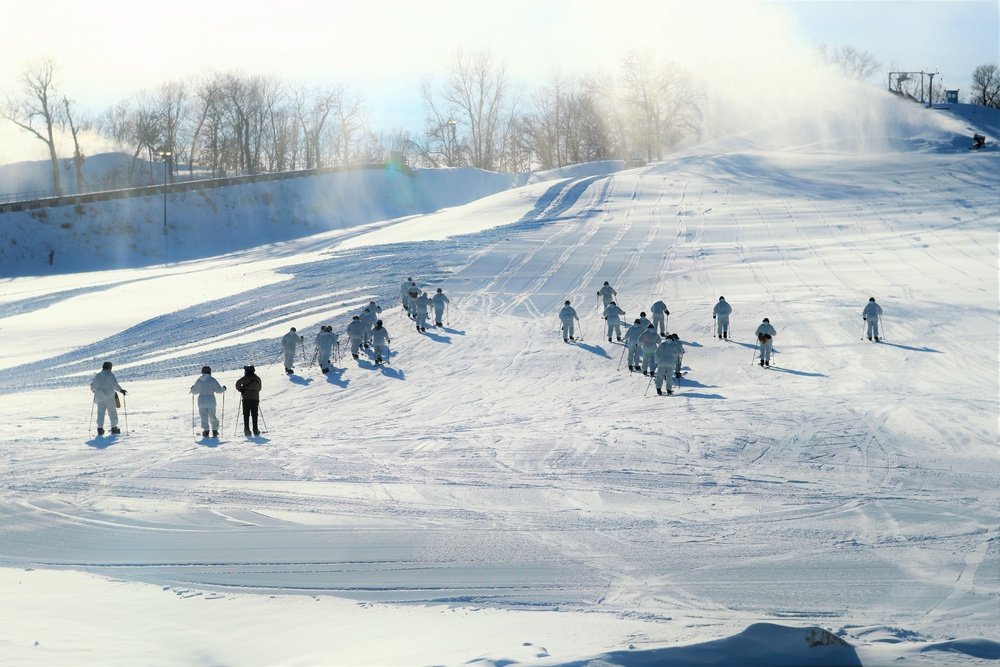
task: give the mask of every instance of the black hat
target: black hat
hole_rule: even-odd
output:
[[[244,366],[245,375],[250,375],[254,374],[255,370],[255,367],[251,365]]]
[[[719,300],[725,300],[725,297],[720,295]]]
[[[604,281],[604,285],[609,285],[609,282],[608,281]]]
[[[377,326],[381,326],[383,324],[382,320],[378,319],[376,323]]]
[[[609,303],[611,304],[609,305],[615,305],[617,304],[613,301]]]
[[[112,368],[112,363],[108,361],[107,361],[102,364],[102,370],[111,370]]]
[[[869,300],[870,302],[874,302],[875,300],[875,298],[874,297],[870,297]]]
[[[646,314],[643,310],[640,314],[641,317],[645,317],[646,315]]]
[[[291,327],[290,330],[291,332],[295,332],[296,330],[296,328],[295,327]]]
[[[769,319],[765,317],[763,320],[763,322],[769,323]]]
[[[440,293],[441,291],[442,293],[442,288],[437,288],[437,290],[436,291]]]
[[[202,374],[211,374],[211,368],[208,366],[203,366],[201,370]]]
[[[568,300],[564,301],[565,305],[570,305],[570,301]]]
[[[649,329],[655,328],[654,327],[654,326],[651,322],[647,327]]]
[[[354,315],[356,316],[353,316],[353,320],[358,320],[360,319],[358,315]]]
[[[641,322],[641,320],[639,319],[635,319],[634,322],[636,324],[640,324]]]

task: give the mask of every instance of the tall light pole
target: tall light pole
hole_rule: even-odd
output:
[[[170,151],[161,150],[156,153],[164,160],[163,208],[163,224],[164,246],[164,255],[165,267],[167,264],[167,236],[168,232],[167,221],[167,205],[168,177],[170,170],[172,154]]]
[[[454,154],[457,143],[456,140],[456,133],[457,121],[453,120],[448,120],[447,124],[450,128],[450,133],[451,137],[449,153],[448,166],[451,167],[455,166],[454,163]]]

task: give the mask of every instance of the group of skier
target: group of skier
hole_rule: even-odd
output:
[[[362,349],[369,350],[375,365],[389,362],[391,338],[380,317],[383,309],[372,300],[350,321],[345,330],[353,359],[359,360]],[[94,395],[93,405],[97,408],[97,434],[104,435],[105,416],[110,418],[111,435],[120,433],[117,408],[122,407],[117,392],[126,395],[112,372],[112,362],[105,362],[101,371],[93,378],[90,387]],[[433,309],[436,325],[441,328],[449,299],[439,287],[433,297],[419,290],[411,276],[403,284],[401,299],[405,311],[410,319],[414,320],[418,332],[425,333],[429,311]],[[216,396],[228,390],[214,378],[210,367],[206,365],[190,390],[192,397],[196,396],[202,436],[216,438],[220,435]],[[261,378],[256,374],[254,365],[244,366],[244,376],[234,384],[241,395],[245,436],[259,436]],[[322,325],[315,338],[313,361],[317,362],[323,374],[330,373],[332,359],[339,352],[340,338],[331,325]],[[305,339],[294,326],[280,340],[285,372],[290,375],[294,373],[295,360],[305,343]]]
[[[650,307],[651,319],[644,310],[623,333],[622,329],[625,312],[616,303],[617,292],[606,280],[598,292],[608,342],[622,342],[628,357],[628,370],[650,377],[659,395],[673,393],[673,380],[682,377],[682,361],[685,351],[677,333],[668,333],[667,325],[670,311],[661,299]],[[346,326],[352,359],[359,359],[362,348],[370,351],[376,366],[389,361],[391,338],[381,319],[382,308],[371,300]],[[90,384],[97,413],[97,434],[103,436],[106,415],[110,420],[110,434],[120,434],[118,408],[122,406],[117,392],[126,395],[112,371],[112,362],[104,362],[101,371],[94,376]],[[439,287],[433,297],[418,288],[413,278],[406,278],[400,293],[403,308],[420,333],[425,332],[429,310],[433,308],[436,326],[441,328],[449,299]],[[189,392],[196,397],[203,437],[218,437],[219,423],[216,413],[216,395],[228,390],[215,379],[209,366],[205,366]],[[253,365],[248,365],[235,385],[240,393],[245,435],[259,436],[260,398],[262,382]],[[339,350],[339,337],[330,325],[322,325],[315,339],[315,358],[323,374],[330,373],[332,356]],[[776,330],[766,316],[755,331],[760,366],[770,367]],[[305,339],[293,326],[281,339],[286,374],[294,374],[294,362],[299,346],[304,345]],[[862,312],[867,339],[874,342],[881,341],[879,327],[882,309],[872,296]],[[712,312],[716,336],[723,341],[729,339],[729,323],[733,308],[721,295]],[[583,340],[576,335],[575,325],[581,319],[567,299],[559,314],[564,342]]]
[[[628,371],[640,371],[655,381],[657,393],[662,395],[665,384],[667,394],[673,394],[671,378],[680,379],[684,349],[677,334],[667,332],[669,310],[662,300],[655,302],[650,309],[652,319],[648,318],[645,311],[622,333],[624,312],[616,302],[617,292],[606,280],[596,295],[601,298],[601,312],[606,324],[607,342],[622,342],[628,355]],[[773,353],[773,341],[778,333],[766,316],[754,332],[757,340],[755,351],[759,349],[759,366],[770,367]],[[728,340],[730,319],[733,309],[723,295],[713,307],[712,317],[715,322],[715,335],[721,340]],[[580,319],[570,300],[566,300],[559,314],[563,339],[567,343],[578,340],[576,326]],[[867,326],[867,337],[869,341],[879,342],[879,323],[883,310],[871,297],[862,314]]]

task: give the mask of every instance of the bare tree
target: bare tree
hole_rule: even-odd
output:
[[[674,62],[661,63],[649,51],[631,53],[625,58],[623,72],[625,101],[631,112],[631,138],[637,148],[641,148],[649,161],[663,159],[664,149],[672,147],[688,136],[697,135],[701,116],[700,102],[701,96],[692,76]]]
[[[983,64],[975,68],[972,77],[972,99],[973,103],[1000,109],[1000,72],[996,64]]]
[[[27,65],[20,75],[19,80],[20,86],[17,94],[8,93],[0,106],[0,115],[45,143],[49,153],[53,176],[53,188],[57,196],[61,194],[60,172],[56,148],[56,134],[60,109],[60,100],[55,79],[57,67],[56,61],[50,57],[44,57]]]
[[[504,64],[496,61],[488,51],[479,51],[469,54],[459,50],[453,57],[441,94],[452,120],[458,121],[467,135],[467,142],[471,166],[487,170],[497,170],[503,148],[502,142],[511,119],[516,115],[511,96],[511,84]]]
[[[843,45],[828,52],[827,44],[821,44],[817,47],[824,60],[837,66],[847,76],[864,82],[881,69],[881,65],[869,51],[862,51],[852,45]]]
[[[74,148],[72,163],[75,171],[77,192],[83,192],[85,188],[84,183],[83,165],[85,160],[85,156],[80,147],[79,135],[81,131],[88,128],[90,123],[85,120],[81,122],[74,118],[73,106],[71,101],[67,98],[63,96],[63,114],[65,122],[70,131],[72,137]]]
[[[352,162],[352,152],[356,150],[360,153],[367,152],[360,149],[364,144],[364,129],[366,125],[366,111],[363,98],[360,92],[343,86],[338,86],[333,89],[335,93],[335,102],[333,112],[335,122],[336,138],[335,145],[337,149],[338,162],[345,166]]]

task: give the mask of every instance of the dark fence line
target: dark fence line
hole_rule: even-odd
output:
[[[173,193],[255,183],[285,180],[328,174],[369,170],[389,170],[398,171],[412,177],[417,173],[407,166],[389,162],[300,170],[281,172],[183,181],[174,183],[139,186],[112,190],[57,196],[49,196],[30,199],[0,202],[0,214],[10,212],[64,206],[73,206],[94,202],[169,194]]]

